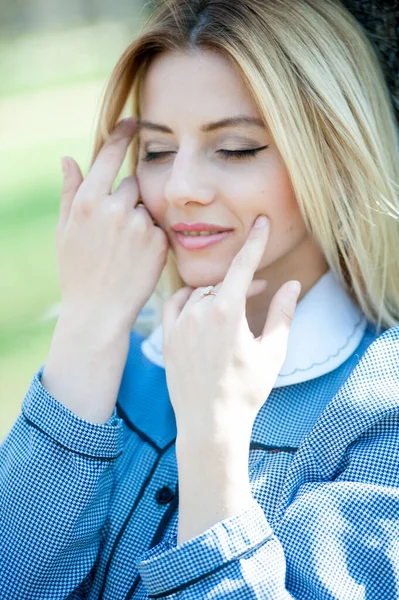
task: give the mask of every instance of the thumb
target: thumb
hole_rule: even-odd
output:
[[[61,161],[63,173],[63,180],[61,193],[60,212],[59,214],[58,231],[64,228],[68,220],[73,200],[80,186],[83,181],[83,177],[80,168],[76,162],[72,157],[62,157]]]

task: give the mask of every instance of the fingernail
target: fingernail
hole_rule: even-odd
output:
[[[62,157],[61,160],[61,162],[62,170],[65,177],[68,174],[69,170],[69,162],[67,158],[66,157]]]
[[[254,228],[260,228],[265,227],[267,223],[267,219],[266,216],[262,215],[256,219],[256,220],[254,224]]]
[[[301,289],[301,285],[299,281],[293,280],[295,281],[292,281],[288,282],[286,288],[287,292],[298,297],[300,293]]]

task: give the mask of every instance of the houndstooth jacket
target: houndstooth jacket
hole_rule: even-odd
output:
[[[42,366],[34,375],[19,416],[0,449],[0,600],[86,600],[202,599],[391,600],[399,598],[399,326],[377,334],[328,272],[297,305],[286,360],[272,391],[257,415],[252,432],[248,464],[253,502],[244,512],[219,522],[197,536],[177,545],[178,477],[175,449],[176,426],[161,357],[158,331],[145,339],[134,330],[113,416],[105,424],[94,424],[79,417],[50,395],[41,384]]]

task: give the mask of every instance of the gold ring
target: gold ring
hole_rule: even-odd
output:
[[[209,286],[205,288],[204,288],[201,294],[201,298],[202,297],[210,295],[217,295],[216,293],[212,291],[215,286]]]

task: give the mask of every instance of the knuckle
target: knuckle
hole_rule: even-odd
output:
[[[103,151],[106,159],[113,162],[121,160],[121,155],[120,140],[112,141],[110,141],[105,144],[103,148]]]
[[[140,208],[139,210],[134,210],[130,221],[132,230],[135,235],[140,232],[141,233],[145,233],[148,231],[149,227],[148,219],[144,213],[144,210]]]
[[[280,313],[283,321],[284,323],[290,326],[292,322],[293,318],[292,315],[289,314],[284,307],[281,307],[280,309]]]
[[[213,301],[213,305],[212,307],[214,314],[217,319],[221,319],[226,320],[230,313],[230,306],[226,300],[222,299],[215,297],[217,298]]]
[[[75,213],[77,217],[85,219],[91,215],[93,211],[94,203],[92,199],[88,197],[83,197],[75,200],[73,204],[73,208]]]
[[[105,209],[106,215],[112,222],[118,226],[122,226],[126,221],[126,205],[124,202],[114,201],[110,201],[108,197],[105,200]]]
[[[134,209],[134,219],[142,223],[147,223],[149,220],[149,213],[147,209],[144,204],[140,203],[140,205],[136,205]]]
[[[136,203],[138,198],[138,187],[135,180],[131,175],[122,179],[117,189],[113,193],[113,197],[119,196],[123,197],[128,198],[131,204]]]

